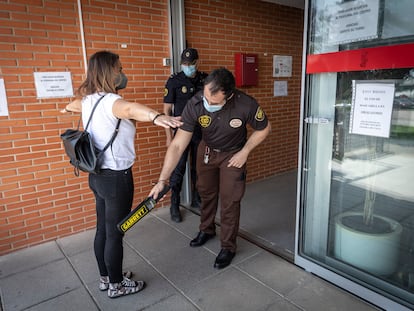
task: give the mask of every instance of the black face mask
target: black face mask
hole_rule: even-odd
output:
[[[115,82],[116,87],[114,88],[117,90],[123,89],[126,88],[128,80],[126,76],[122,71],[117,78]]]

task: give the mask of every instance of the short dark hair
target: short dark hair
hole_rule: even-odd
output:
[[[213,96],[220,91],[224,93],[226,98],[227,98],[234,92],[235,88],[235,79],[233,75],[230,71],[223,67],[221,67],[212,71],[207,77],[204,82],[204,86],[209,85],[209,90]]]

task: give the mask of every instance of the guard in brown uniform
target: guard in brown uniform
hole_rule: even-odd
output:
[[[236,241],[239,227],[240,209],[240,202],[245,192],[246,174],[246,163],[249,153],[266,138],[270,131],[270,123],[265,114],[255,99],[235,88],[235,80],[231,72],[224,68],[214,70],[206,79],[203,92],[197,93],[187,104],[182,114],[183,125],[179,130],[168,148],[159,180],[149,194],[156,197],[166,183],[181,155],[191,140],[192,134],[197,124],[201,125],[202,133],[202,140],[198,148],[197,157],[197,185],[201,198],[201,221],[198,235],[190,242],[190,246],[197,247],[202,245],[215,235],[215,217],[218,207],[218,202],[220,198],[221,226],[221,250],[215,261],[214,267],[221,269],[229,265],[234,257],[237,248]],[[247,128],[248,124],[254,131],[247,138]]]

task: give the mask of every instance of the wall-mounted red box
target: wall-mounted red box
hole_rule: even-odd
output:
[[[236,53],[235,56],[235,78],[237,87],[250,86],[256,86],[258,83],[258,54]]]

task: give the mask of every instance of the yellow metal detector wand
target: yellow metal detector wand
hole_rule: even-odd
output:
[[[122,221],[118,223],[117,227],[120,232],[124,233],[128,230],[151,211],[155,206],[158,201],[170,190],[169,186],[165,185],[162,191],[158,194],[157,199],[153,199],[153,197],[149,197],[140,203],[139,203],[137,207],[132,210]]]

